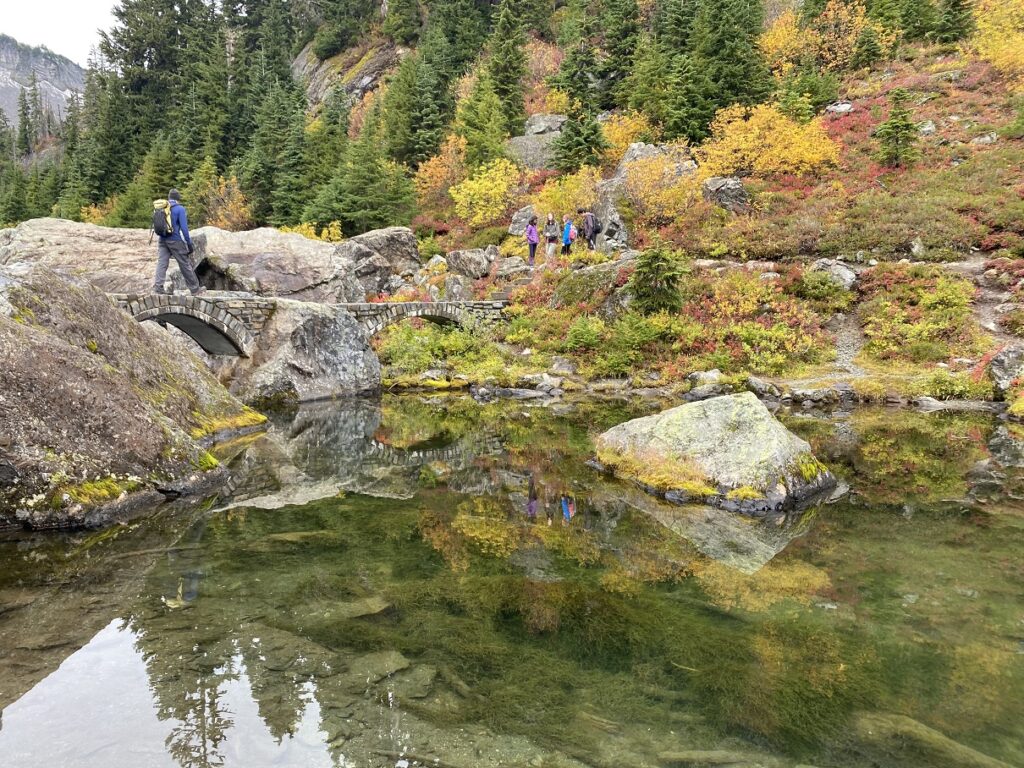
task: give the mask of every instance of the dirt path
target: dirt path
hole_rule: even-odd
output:
[[[987,257],[979,254],[975,254],[963,261],[944,264],[942,266],[949,271],[970,279],[976,285],[978,292],[972,309],[976,320],[980,327],[992,335],[1000,345],[1019,343],[1019,339],[1006,332],[1000,327],[998,306],[1013,300],[1011,294],[999,287],[992,287],[983,276]]]

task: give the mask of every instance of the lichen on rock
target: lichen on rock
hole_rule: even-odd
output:
[[[600,435],[596,442],[598,462],[606,469],[674,502],[698,501],[754,515],[783,510],[811,500],[836,486],[835,477],[811,454],[809,445],[785,428],[751,392],[744,392],[682,405],[660,413],[621,424]]]

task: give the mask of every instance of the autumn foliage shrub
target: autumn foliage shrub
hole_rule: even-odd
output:
[[[439,153],[422,164],[417,171],[414,178],[417,200],[421,208],[443,208],[450,204],[449,191],[465,180],[467,175],[466,160],[466,139],[456,134],[452,134],[445,141]]]
[[[658,128],[652,124],[647,116],[634,110],[630,110],[625,112],[612,115],[602,123],[602,131],[608,146],[602,156],[602,165],[609,169],[614,168],[622,158],[631,144],[638,142],[654,142],[659,138],[660,132]]]
[[[624,187],[624,194],[632,210],[645,222],[656,225],[668,224],[701,199],[699,177],[687,165],[690,155],[685,143],[679,143],[668,145],[666,153],[638,160],[628,165]]]
[[[816,119],[804,124],[786,116],[777,106],[764,104],[749,108],[737,105],[719,111],[711,125],[712,137],[696,151],[704,175],[717,175],[756,174],[763,175],[786,174],[803,175],[817,173],[838,163],[840,146],[829,137],[821,119]]]
[[[600,171],[593,167],[584,167],[575,173],[563,176],[547,182],[540,192],[535,195],[531,201],[539,219],[543,219],[551,211],[561,223],[561,216],[567,213],[574,215],[579,208],[589,209],[597,203],[597,185],[601,179]]]
[[[501,158],[481,167],[474,176],[451,188],[450,195],[455,203],[456,212],[468,225],[476,227],[494,223],[508,214],[510,208],[514,201],[520,182],[520,172],[516,165],[508,160]]]
[[[974,13],[976,33],[972,42],[978,53],[1012,81],[1017,89],[1024,88],[1024,0],[976,0],[974,7]]]
[[[939,362],[955,355],[969,355],[981,351],[985,341],[974,321],[971,308],[975,287],[966,279],[930,265],[882,264],[862,273],[859,286],[864,300],[860,308],[861,318],[867,342],[865,348],[868,353],[881,359],[898,359],[916,362]]]

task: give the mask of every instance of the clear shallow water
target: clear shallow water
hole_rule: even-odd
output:
[[[585,466],[591,433],[641,412],[621,406],[532,407],[407,397],[310,408],[276,420],[269,434],[219,449],[233,476],[230,490],[199,507],[168,507],[130,526],[104,532],[16,536],[0,542],[0,759],[5,766],[395,766],[403,760],[441,766],[661,766],[718,763],[778,766],[1024,765],[1024,676],[1024,440],[990,417],[864,409],[826,418],[782,415],[853,488],[849,497],[787,520],[755,521],[711,510],[664,506],[625,485],[601,479]],[[539,500],[535,517],[527,508],[531,478]],[[562,496],[574,500],[572,519],[563,516]]]

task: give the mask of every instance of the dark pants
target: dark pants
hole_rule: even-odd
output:
[[[588,236],[587,237],[588,250],[596,250],[596,233]]]
[[[529,264],[532,265],[534,264],[537,247],[537,243],[529,243]]]
[[[161,238],[158,247],[158,258],[157,269],[154,284],[154,290],[160,293],[164,292],[167,271],[171,256],[175,260],[188,288],[192,293],[196,293],[200,288],[200,284],[193,268],[186,244],[181,240],[173,238]]]
[[[562,250],[562,254],[565,255],[570,255],[571,253],[571,244],[567,244],[563,243]]]

